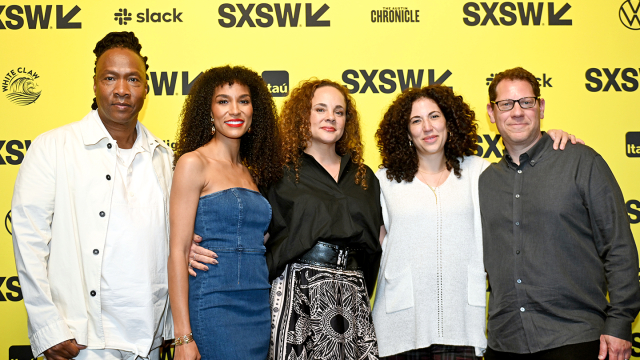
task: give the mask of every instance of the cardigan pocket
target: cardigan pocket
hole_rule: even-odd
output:
[[[413,289],[412,276],[410,268],[406,268],[398,273],[391,277],[388,272],[385,271],[385,287],[384,291],[386,312],[391,313],[402,310],[412,308],[414,305],[414,294]]]
[[[468,303],[469,305],[473,306],[486,307],[486,273],[473,268],[470,264],[467,270],[467,281]]]

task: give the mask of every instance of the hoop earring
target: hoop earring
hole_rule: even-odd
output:
[[[413,147],[413,144],[411,139],[409,139],[409,146],[412,147]]]

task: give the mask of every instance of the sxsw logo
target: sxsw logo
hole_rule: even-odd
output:
[[[273,97],[284,97],[288,95],[289,83],[289,75],[287,71],[264,71],[261,75],[264,81],[267,85],[272,96]]]
[[[490,21],[492,25],[497,25],[514,26],[520,20],[520,25],[529,25],[530,23],[535,26],[546,25],[542,22],[545,2],[517,2],[517,4],[512,2],[495,2],[491,3],[483,2],[468,2],[463,5],[463,12],[467,17],[463,17],[463,22],[469,26],[486,26]],[[572,25],[572,19],[562,18],[567,12],[571,8],[571,4],[566,3],[556,11],[556,7],[554,2],[547,2],[547,15],[548,25]]]
[[[155,23],[168,22],[183,22],[181,17],[183,13],[176,10],[176,8],[172,8],[172,12],[152,12],[147,8],[145,12],[141,12],[137,13],[136,18],[136,22],[141,23],[147,23],[151,22]],[[113,19],[121,25],[127,25],[128,21],[132,21],[132,13],[127,10],[127,8],[119,8],[118,12],[114,13],[115,18]]]
[[[631,224],[636,224],[640,223],[640,201],[636,200],[630,200],[626,202],[627,211],[629,216],[629,220]]]
[[[602,72],[599,68],[591,68],[586,71],[585,76],[588,83],[585,84],[587,90],[591,92],[598,92],[600,91],[607,92],[611,89],[617,92],[625,91],[626,92],[633,92],[637,90],[639,86],[638,79],[639,73],[636,68],[624,68],[626,69],[616,68],[612,70],[608,68],[602,68]],[[620,76],[622,82],[618,83],[618,76]],[[606,77],[606,83],[603,84],[604,77]]]
[[[15,345],[9,347],[9,360],[30,360],[34,359],[32,352],[31,347],[27,345],[19,346],[15,346]]]
[[[272,4],[266,3],[252,4],[236,4],[224,3],[219,6],[218,13],[223,18],[218,20],[220,26],[226,28],[247,26],[252,27],[258,26],[264,28],[274,26],[274,15],[278,27],[287,27],[287,22],[289,27],[302,27],[303,25],[299,23],[302,4],[298,3],[293,4],[289,3],[282,4],[278,3]],[[305,27],[330,27],[330,20],[320,20],[330,7],[326,4],[324,4],[313,12],[313,4],[305,3]],[[238,13],[239,19],[233,14]],[[255,17],[251,16],[255,11]]]
[[[50,25],[53,5],[8,5],[0,5],[0,17],[4,15],[7,20],[0,18],[0,30],[8,29],[13,30],[22,29],[26,22],[28,29],[53,29],[54,27]],[[81,9],[76,5],[70,10],[65,12],[62,5],[55,5],[56,9],[56,29],[81,29],[82,22],[71,22]]]
[[[640,132],[626,132],[626,155],[629,157],[640,157]]]
[[[0,277],[0,302],[7,301],[15,302],[20,301],[23,299],[18,277],[16,276],[8,277]]]
[[[168,72],[164,71],[162,72],[149,72],[150,76],[147,80],[151,81],[151,89],[154,95],[158,96],[165,95],[187,95],[189,92],[193,83],[202,73],[201,71],[197,76],[190,80],[189,73],[188,71],[181,71],[181,93],[177,93],[176,89],[178,81],[178,71]]]
[[[493,136],[490,134],[483,134],[482,136],[478,135],[477,140],[478,147],[476,155],[483,158],[489,158],[493,153],[496,158],[501,158],[504,156],[498,146],[501,138],[501,134],[497,134]]]
[[[547,76],[546,72],[545,74],[544,72],[542,77],[536,77],[536,78],[539,83],[541,87],[554,87],[551,83],[552,77],[547,77]],[[494,74],[490,74],[491,75],[484,80],[486,80],[486,84],[488,87],[493,80],[495,75]]]
[[[0,152],[5,152],[9,155],[0,154],[0,165],[17,165],[21,164],[24,158],[24,155],[28,149],[31,143],[31,140],[23,140],[25,141],[17,140],[0,140]]]
[[[369,90],[373,93],[381,93],[390,94],[396,91],[398,87],[402,91],[410,87],[422,87],[425,70],[421,69],[416,71],[412,69],[406,71],[401,69],[395,70],[388,69],[367,71],[362,69],[358,71],[351,69],[343,71],[342,79],[350,93],[365,93]],[[435,69],[428,69],[428,85],[435,84],[442,84],[452,75],[451,71],[445,70],[437,79]],[[377,80],[380,84],[375,83],[377,74]]]
[[[625,0],[622,4],[619,10],[619,17],[622,24],[626,27],[632,30],[640,30],[640,19],[639,15],[640,5],[640,0]]]

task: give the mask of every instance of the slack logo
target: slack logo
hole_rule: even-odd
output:
[[[626,155],[629,157],[640,157],[640,132],[626,132]]]
[[[284,97],[288,95],[289,79],[289,75],[287,71],[264,71],[261,75],[264,81],[267,85],[272,96],[273,97]]]
[[[546,72],[545,74],[544,72],[542,77],[538,77],[536,78],[538,81],[541,87],[554,87],[551,83],[552,77],[547,77],[547,76]],[[490,74],[491,75],[484,80],[486,80],[486,84],[488,87],[493,80],[495,75],[494,74]]]
[[[151,12],[148,7],[144,12],[140,12],[136,14],[136,22],[141,23],[150,23],[150,22],[154,23],[169,22],[169,23],[184,22],[181,18],[183,12],[178,12],[176,8],[172,8],[172,12]],[[115,18],[113,19],[121,25],[127,25],[129,21],[132,21],[132,13],[127,10],[127,8],[119,8],[118,12],[114,13]]]

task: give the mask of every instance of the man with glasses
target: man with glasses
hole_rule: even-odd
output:
[[[545,100],[541,98],[538,80],[523,68],[513,68],[496,75],[489,88],[490,103],[487,108],[492,123],[496,124],[506,148],[504,159],[492,165],[481,175],[479,184],[483,231],[485,269],[488,274],[490,292],[488,330],[488,347],[484,359],[599,359],[624,360],[631,356],[631,326],[640,308],[640,287],[638,283],[638,254],[629,223],[622,193],[610,169],[600,155],[587,146],[568,144],[564,151],[552,151],[552,140],[540,130],[540,119],[544,118]]]

